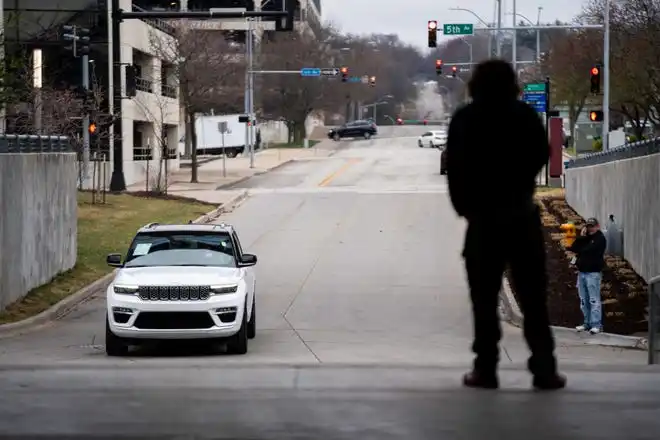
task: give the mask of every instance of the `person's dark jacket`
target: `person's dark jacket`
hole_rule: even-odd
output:
[[[523,102],[511,99],[492,102],[476,99],[471,103],[458,110],[452,118],[449,129],[446,151],[448,188],[451,200],[457,214],[468,219],[496,215],[506,215],[532,206],[537,176],[550,157],[546,132],[539,116],[532,108]]]
[[[600,272],[604,269],[604,256],[607,242],[603,233],[599,230],[594,233],[577,237],[573,244],[568,249],[576,254],[576,266],[579,272],[587,273]]]

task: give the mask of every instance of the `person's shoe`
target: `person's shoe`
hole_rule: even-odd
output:
[[[558,374],[547,376],[534,376],[532,383],[533,387],[537,390],[542,391],[549,391],[562,389],[566,387],[567,380],[565,376]]]
[[[602,331],[598,328],[594,328],[596,327],[592,328],[588,331],[593,335],[595,335],[601,332]]]
[[[575,328],[575,330],[578,332],[582,332],[588,330],[587,326],[583,325],[580,325]]]
[[[486,375],[473,370],[463,376],[463,385],[467,387],[473,388],[490,389],[497,389],[499,386],[499,382],[496,374],[488,374]]]

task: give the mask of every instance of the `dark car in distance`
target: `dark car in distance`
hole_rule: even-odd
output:
[[[377,127],[375,122],[364,120],[355,121],[349,122],[337,128],[329,130],[328,137],[338,142],[342,138],[356,138],[358,137],[368,139],[377,134]]]

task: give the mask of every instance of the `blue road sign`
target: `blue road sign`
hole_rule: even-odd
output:
[[[321,69],[317,68],[302,68],[300,71],[300,75],[304,77],[314,77],[321,76]]]
[[[356,76],[351,76],[353,77],[349,77],[349,82],[356,83],[361,83],[362,81],[362,77]]]
[[[529,91],[523,92],[522,100],[534,108],[537,112],[542,113],[547,112],[547,100],[545,92]]]

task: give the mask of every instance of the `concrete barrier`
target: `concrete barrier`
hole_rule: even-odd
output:
[[[1,211],[0,226],[0,309],[21,298],[31,290],[46,283],[59,273],[71,269],[76,264],[77,244],[77,218],[76,153],[2,153],[0,157],[0,207]]]
[[[566,201],[584,218],[595,216],[604,224],[610,214],[614,215],[618,224],[623,228],[624,238],[624,256],[631,264],[637,273],[647,281],[660,273],[660,153],[586,166],[565,169]]]

